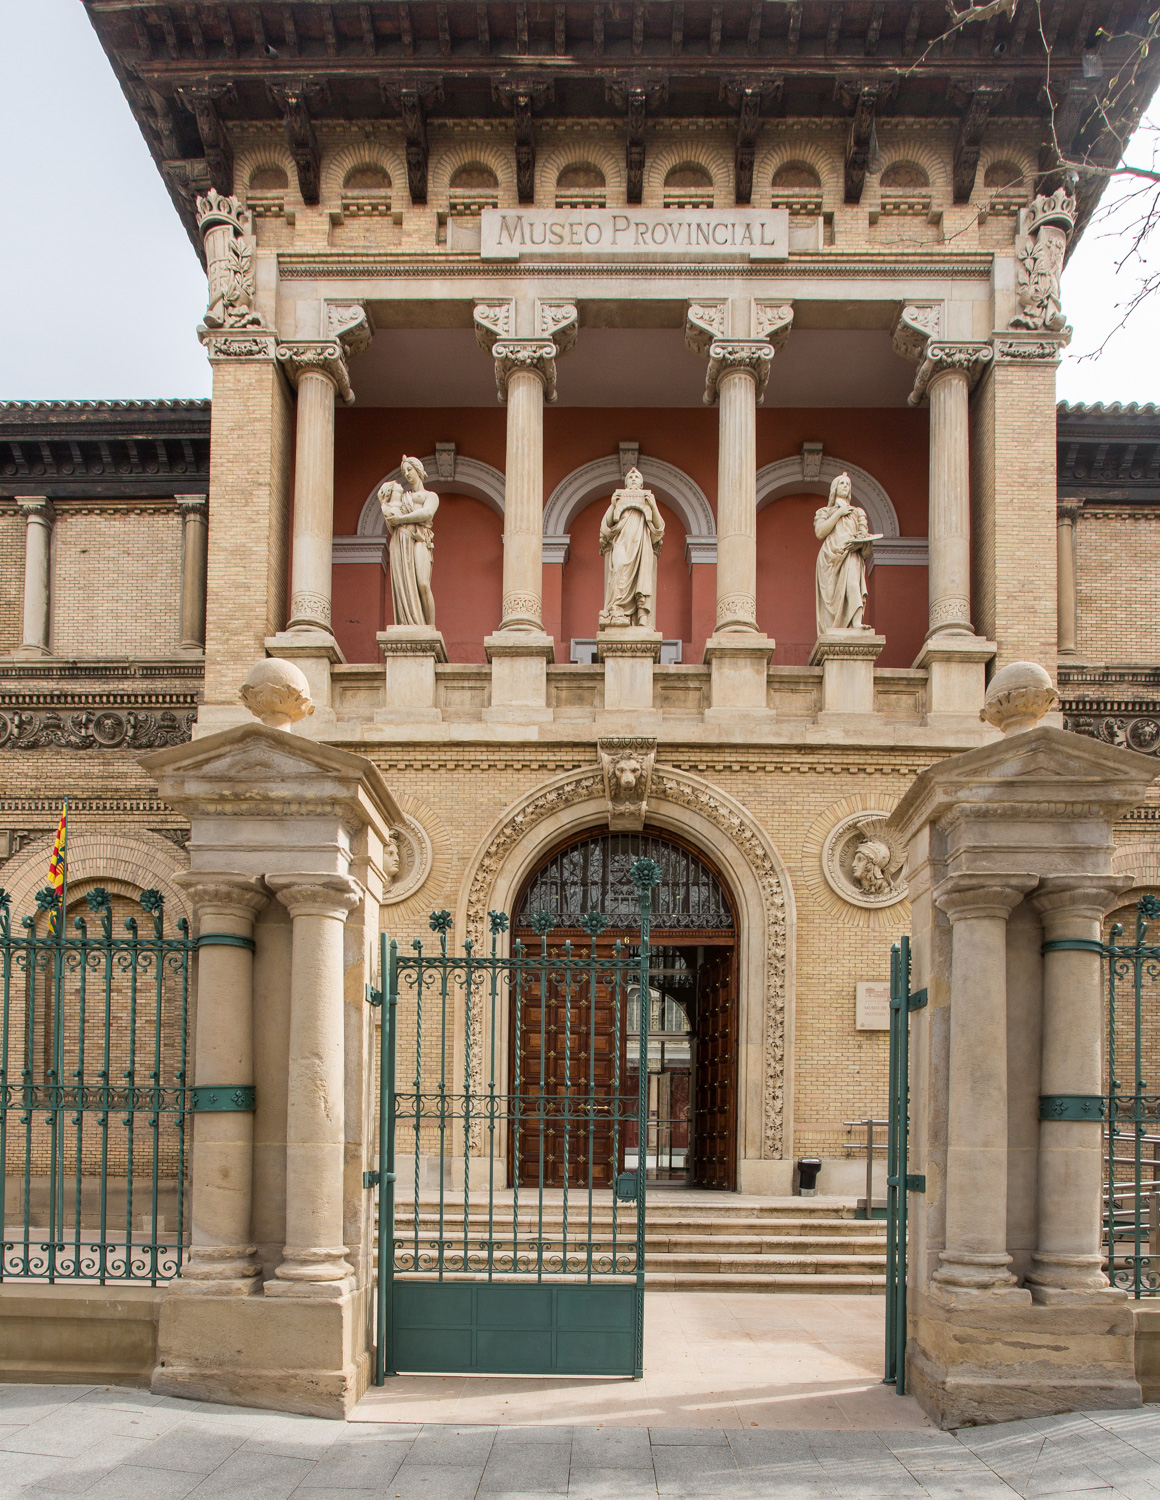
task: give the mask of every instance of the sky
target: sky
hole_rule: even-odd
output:
[[[0,0],[0,55],[7,63],[0,99],[0,170],[4,207],[0,222],[0,352],[0,400],[190,398],[210,395],[210,370],[194,331],[206,304],[204,274],[79,0]],[[1070,401],[1160,402],[1160,296],[1138,312],[1098,358],[1081,357],[1098,348],[1118,320],[1117,306],[1130,297],[1135,272],[1115,273],[1125,213],[1090,228],[1065,271],[1062,304],[1076,332],[1059,372],[1059,396]],[[1160,257],[1160,236],[1153,236],[1152,263]]]

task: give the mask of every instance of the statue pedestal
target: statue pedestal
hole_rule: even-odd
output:
[[[662,641],[661,633],[634,626],[601,626],[598,633],[597,657],[604,667],[604,708],[606,712],[653,711],[653,667],[660,657]]]
[[[821,665],[823,669],[821,716],[834,715],[868,714],[874,711],[874,665],[885,644],[885,636],[876,635],[870,628],[844,628],[827,632],[818,637],[809,660],[811,666]]]
[[[756,631],[732,630],[716,633],[705,642],[704,659],[711,667],[711,704],[705,715],[708,723],[718,718],[733,720],[739,715],[768,714],[768,666],[775,647],[773,639]]]
[[[299,732],[309,732],[334,725],[337,721],[332,705],[331,670],[333,665],[345,663],[345,658],[332,633],[320,628],[298,627],[265,638],[264,644],[268,656],[290,661],[302,671],[308,682],[315,713]]]
[[[444,663],[448,660],[443,636],[431,626],[395,625],[375,635],[385,662],[386,688],[386,709],[375,719],[387,722],[440,722],[441,715],[436,696],[436,663]]]
[[[966,632],[943,631],[928,638],[913,665],[928,672],[926,716],[928,722],[946,715],[965,716],[972,724],[976,723],[984,702],[986,690],[986,667],[996,654],[996,644]]]
[[[552,638],[541,630],[506,629],[485,638],[484,645],[492,670],[491,706],[482,710],[484,722],[511,723],[550,722],[553,713],[547,702],[547,665],[554,660],[554,643]]]

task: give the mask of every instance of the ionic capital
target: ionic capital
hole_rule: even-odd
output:
[[[726,376],[739,372],[752,376],[755,386],[757,404],[762,401],[775,351],[771,344],[764,339],[715,341],[709,347],[709,361],[703,400],[706,405],[712,405],[718,397],[720,383]]]
[[[1057,522],[1061,525],[1073,525],[1082,512],[1084,501],[1079,498],[1069,498],[1058,501],[1057,506]]]
[[[267,877],[266,883],[274,890],[278,900],[289,910],[292,918],[307,916],[322,916],[344,921],[361,897],[360,887],[348,877],[338,875],[280,874]]]
[[[343,346],[337,339],[303,340],[278,343],[276,356],[279,363],[285,370],[291,382],[297,388],[303,375],[317,374],[328,378],[346,405],[352,404],[355,398],[350,383]]]
[[[978,873],[954,875],[943,880],[933,891],[934,903],[946,913],[952,924],[966,920],[993,918],[1006,919],[1025,894],[1039,885],[1039,877],[1031,873],[997,874]]]
[[[555,362],[557,354],[556,344],[548,338],[497,340],[492,347],[499,400],[506,403],[509,382],[514,373],[532,373],[539,378],[543,386],[546,400],[550,403],[555,401],[557,395]]]
[[[38,524],[50,529],[54,525],[56,517],[55,507],[47,496],[24,496],[17,499],[17,506],[28,525]]]
[[[975,384],[995,355],[991,344],[977,341],[957,343],[933,342],[927,344],[908,402],[911,406],[919,405],[934,380],[942,375],[957,374],[964,376],[969,387]]]
[[[1076,922],[1088,925],[1101,922],[1125,890],[1130,889],[1134,883],[1133,876],[1072,874],[1044,876],[1030,901],[1041,916],[1047,939],[1068,934],[1055,930]]]
[[[202,494],[180,494],[174,496],[177,511],[184,521],[197,520],[205,521],[208,509],[208,495]]]

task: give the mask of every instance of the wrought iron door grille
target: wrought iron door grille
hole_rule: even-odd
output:
[[[0,1161],[0,1222],[3,1226],[0,1280],[158,1283],[176,1277],[186,1252],[186,1061],[191,941],[186,920],[178,920],[176,936],[165,932],[162,894],[147,890],[135,904],[96,888],[87,893],[88,915],[48,930],[58,897],[51,888],[38,895],[39,910],[13,930],[9,896],[0,890]],[[123,936],[114,934],[114,905],[128,909]]]
[[[437,952],[415,939],[410,955],[382,939],[383,990],[369,997],[383,1008],[380,1047],[379,1185],[376,1382],[399,1369],[449,1373],[465,1371],[641,1375],[643,1355],[644,1212],[647,1153],[638,1152],[635,1172],[623,1170],[627,1137],[648,1138],[648,1093],[625,1066],[627,992],[648,984],[650,899],[661,872],[651,860],[637,859],[631,871],[639,927],[632,943],[600,944],[605,919],[595,910],[580,917],[585,942],[550,945],[556,913],[531,914],[536,941],[506,943],[507,915],[491,912],[489,951],[479,954],[469,939],[458,954],[449,948],[450,913],[432,914]],[[644,1007],[638,1037],[648,1056],[649,1007]]]

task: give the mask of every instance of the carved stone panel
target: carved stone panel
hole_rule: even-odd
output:
[[[613,737],[601,739],[598,743],[608,807],[610,830],[637,830],[643,829],[656,752],[656,739],[640,737]]]

